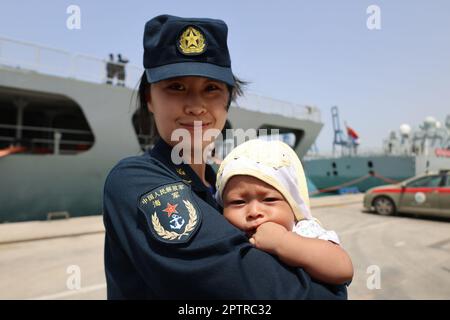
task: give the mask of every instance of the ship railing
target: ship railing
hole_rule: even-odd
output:
[[[321,122],[321,114],[319,109],[315,106],[304,105],[296,104],[280,100],[259,95],[260,94],[251,93],[239,98],[234,105],[239,108],[266,113],[280,115],[291,118],[310,120],[316,122]]]
[[[129,63],[125,64],[117,62],[113,63],[106,59],[101,59],[97,57],[79,53],[73,53],[68,51],[29,42],[12,39],[0,36],[0,66],[3,65],[13,68],[25,69],[51,75],[96,83],[106,83],[110,80],[107,76],[107,66],[112,63],[114,65],[123,67],[125,71],[125,86],[131,89],[136,89],[143,72],[143,68]],[[321,117],[319,109],[313,106],[300,105],[266,97],[254,93],[250,93],[241,98],[233,105],[239,108],[271,114],[280,115],[291,118],[310,120],[316,122],[321,122]],[[121,85],[121,81],[114,78],[113,84]]]
[[[93,144],[93,139],[92,132],[84,130],[41,127],[29,126],[21,126],[5,124],[0,124],[0,129],[14,131],[7,135],[4,132],[0,137],[0,144],[5,146],[5,142],[11,146],[21,146],[25,147],[22,153],[36,153],[69,154],[79,153],[87,150],[91,148]],[[79,139],[63,139],[64,134],[76,135]],[[35,136],[40,133],[48,133],[49,138]],[[24,135],[24,132],[30,132],[30,136]],[[86,139],[82,139],[84,135]]]
[[[373,156],[371,157],[382,156],[395,156],[392,154],[387,154],[384,149],[373,148],[369,150],[361,149],[356,154],[345,151],[344,152],[338,151],[333,154],[332,152],[313,152],[311,151],[306,154],[303,159],[305,160],[322,159],[331,159],[329,158],[335,159],[343,157],[352,157],[356,158],[361,157],[368,157]]]
[[[98,83],[105,83],[108,81],[106,67],[110,61],[93,56],[79,53],[74,53],[56,48],[8,38],[4,37],[0,37],[0,65],[3,65],[14,68],[27,69],[46,74],[63,77]],[[135,88],[144,69],[134,65],[115,62],[113,64],[125,68],[125,86],[131,88]],[[118,79],[116,84],[120,83]]]

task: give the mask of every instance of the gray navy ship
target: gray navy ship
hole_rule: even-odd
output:
[[[114,64],[114,68],[121,70],[119,78],[111,77],[111,61],[8,38],[0,38],[0,222],[52,219],[101,214],[103,184],[107,174],[116,162],[125,157],[139,154],[149,147],[149,136],[138,131],[139,116],[135,111],[136,87],[143,70],[122,61]],[[278,137],[291,145],[300,157],[306,154],[316,139],[323,125],[320,118],[320,112],[316,107],[292,104],[253,94],[247,94],[231,106],[227,127],[233,129],[279,129]]]
[[[394,184],[420,174],[450,169],[450,115],[447,115],[444,122],[437,121],[434,117],[429,116],[418,126],[414,128],[407,124],[402,124],[398,131],[391,131],[389,135],[382,143],[382,151],[378,153],[362,154],[357,153],[358,146],[349,135],[347,139],[340,128],[337,108],[333,107],[332,112],[335,137],[333,143],[333,156],[322,156],[310,153],[302,160],[308,176],[318,189],[317,193],[363,192],[372,187],[388,184]],[[335,150],[341,146],[341,153],[337,156]]]

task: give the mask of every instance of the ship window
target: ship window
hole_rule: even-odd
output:
[[[0,156],[7,156],[15,153],[38,154],[78,154],[90,149],[94,142],[94,136],[82,111],[76,102],[64,96],[14,88],[0,87]]]
[[[368,161],[368,166],[369,168],[373,168],[373,162],[372,161]]]
[[[283,141],[294,149],[297,147],[304,136],[304,131],[299,129],[276,127],[269,125],[263,125],[258,129],[257,133],[259,136],[259,138],[270,140],[275,139]],[[278,130],[278,135],[271,134],[271,130]],[[269,137],[264,135],[262,130],[266,130],[267,135],[272,135]]]
[[[338,175],[338,172],[337,171],[333,171],[333,175],[336,176]]]
[[[334,170],[337,166],[335,162],[332,163],[332,168],[334,168]]]
[[[136,110],[132,117],[132,123],[136,133],[141,150],[145,150],[149,147],[154,143],[151,132],[156,131],[155,125],[150,116],[146,113],[142,115],[139,110]]]

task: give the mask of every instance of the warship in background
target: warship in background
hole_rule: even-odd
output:
[[[105,75],[109,61],[90,56],[72,53],[31,43],[0,37],[0,222],[48,219],[101,214],[103,184],[107,174],[117,161],[125,157],[139,154],[150,145],[149,135],[138,131],[139,116],[135,111],[136,86],[143,70],[130,64],[117,64],[126,75],[121,75],[120,83],[113,82]],[[323,125],[320,118],[320,112],[316,107],[292,104],[252,94],[247,94],[231,106],[226,129],[279,129],[277,138],[287,142],[301,158],[315,141]]]
[[[358,136],[351,128],[347,127],[347,140],[340,128],[338,107],[332,107],[332,116],[334,133],[333,150],[333,155],[328,157],[321,156],[309,153],[303,160],[304,166],[308,176],[318,189],[317,193],[336,193],[363,192],[372,187],[387,184],[397,183],[420,174],[447,169],[450,169],[450,115],[447,115],[444,125],[431,116],[426,118],[421,125],[414,129],[409,124],[402,124],[398,132],[392,130],[389,135],[383,142],[383,148],[380,153],[358,154]],[[341,147],[341,154],[336,156],[336,147]]]

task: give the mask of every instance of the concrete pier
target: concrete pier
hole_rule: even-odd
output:
[[[363,212],[362,203],[363,194],[331,197],[313,198],[311,202],[313,215],[318,218],[327,229],[335,230],[339,235],[344,249],[348,251],[354,264],[355,274],[353,281],[349,288],[349,299],[450,299],[450,221],[418,218],[409,216],[389,217]],[[106,299],[106,288],[103,263],[104,230],[101,215],[63,220],[0,224],[0,299]],[[79,289],[74,288],[73,275],[78,272],[81,280]]]

